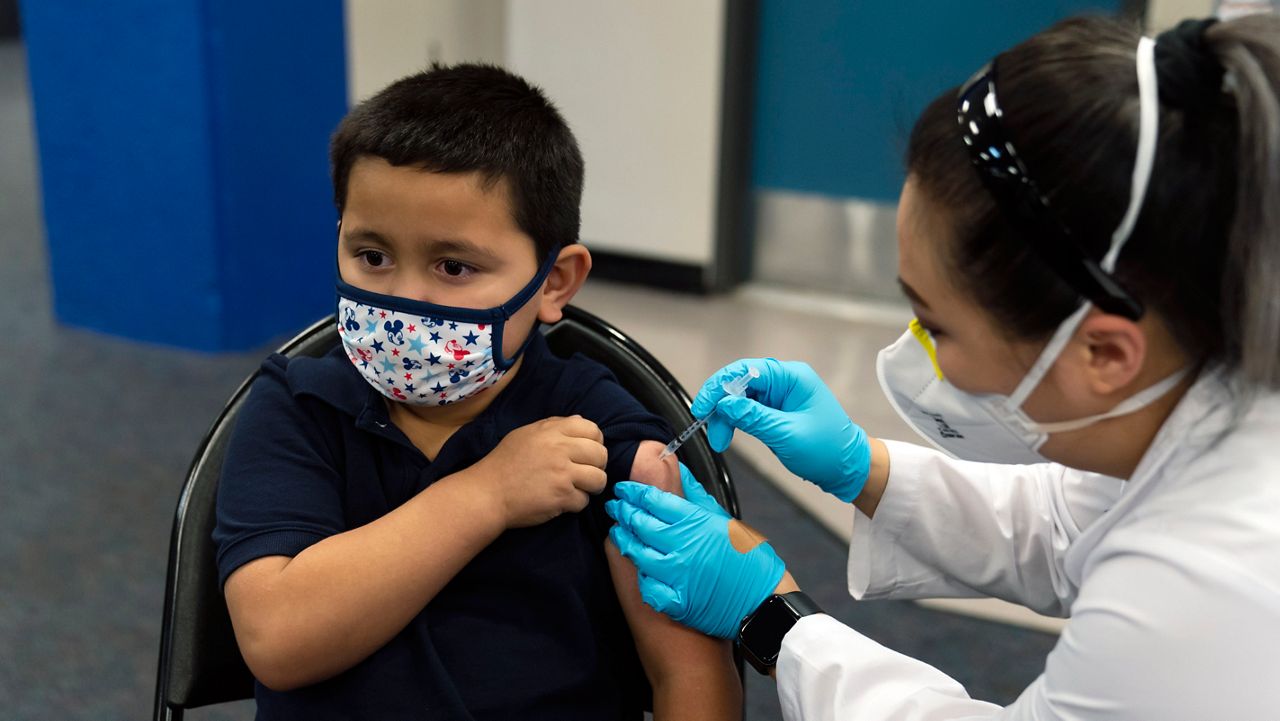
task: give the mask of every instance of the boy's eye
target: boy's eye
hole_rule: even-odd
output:
[[[440,270],[445,274],[451,277],[462,277],[475,270],[464,263],[454,260],[444,260],[439,265]]]
[[[384,267],[388,264],[388,260],[383,252],[375,250],[366,250],[359,254],[367,265],[375,268]]]

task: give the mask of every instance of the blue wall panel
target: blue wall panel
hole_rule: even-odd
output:
[[[328,169],[328,139],[346,110],[345,59],[341,0],[220,0],[209,3],[211,89],[214,110],[212,127],[219,192],[218,218],[223,250],[223,284],[227,289],[223,331],[228,347],[245,347],[288,329],[295,329],[333,311],[336,246],[336,220]]]
[[[200,348],[216,347],[220,330],[216,322],[219,301],[208,115],[199,12],[194,4],[159,0],[134,0],[122,3],[81,3],[29,0],[22,9],[41,167],[42,192],[56,313],[60,318],[79,325],[137,338]]]
[[[973,0],[954,2],[919,0],[880,2],[837,0],[762,0],[753,149],[753,182],[757,189],[775,189],[895,201],[902,179],[901,158],[914,117],[937,94],[964,81],[991,56],[1065,16],[1088,11],[1114,13],[1120,6],[1119,0],[1060,0],[1052,2]]]
[[[22,7],[41,168],[44,208],[56,313],[65,322],[136,339],[205,350],[243,349],[290,331],[332,309],[333,216],[327,180],[327,137],[346,109],[341,0],[119,0],[107,4],[67,0],[25,0]]]

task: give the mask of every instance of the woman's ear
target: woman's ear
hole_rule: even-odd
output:
[[[572,299],[583,285],[589,273],[592,263],[590,254],[585,246],[575,243],[562,248],[548,276],[539,299],[538,319],[544,323],[555,323],[561,319],[563,309]]]
[[[1147,358],[1148,340],[1141,323],[1119,316],[1093,311],[1083,321],[1077,335],[1085,345],[1085,361],[1089,387],[1095,394],[1107,396],[1127,388],[1141,373]]]

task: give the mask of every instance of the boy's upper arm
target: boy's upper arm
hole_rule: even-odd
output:
[[[637,650],[656,694],[668,694],[668,702],[683,706],[703,696],[708,684],[734,686],[736,678],[726,644],[680,624],[646,605],[640,595],[637,572],[634,566],[620,554],[611,541],[606,541],[606,554],[616,593],[636,643]],[[678,463],[675,457],[658,460],[666,444],[660,441],[646,440],[639,443],[633,461],[631,478],[683,496]],[[722,690],[716,695],[723,697],[727,692]]]
[[[609,374],[602,369],[596,382],[581,384],[584,389],[574,410],[600,425],[609,453],[607,469],[609,485],[605,493],[593,500],[590,509],[605,549],[614,586],[647,673],[657,689],[664,686],[668,692],[674,687],[673,680],[697,678],[699,684],[708,673],[717,683],[736,684],[731,657],[725,644],[681,625],[646,606],[640,596],[635,567],[620,555],[606,536],[612,521],[603,511],[603,502],[613,496],[613,485],[620,481],[633,480],[651,484],[682,495],[677,458],[657,459],[674,433],[664,420],[646,409]],[[706,688],[696,688],[699,694]]]
[[[292,556],[322,539],[342,531],[344,519],[340,494],[341,480],[315,420],[290,392],[281,359],[272,357],[264,365],[236,419],[222,469],[216,504],[217,517],[213,537],[216,544],[220,584],[224,584],[231,573],[246,563],[265,556]]]

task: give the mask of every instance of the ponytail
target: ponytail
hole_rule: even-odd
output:
[[[1280,17],[1259,15],[1216,24],[1205,31],[1205,41],[1225,70],[1224,87],[1233,100],[1238,125],[1235,163],[1237,170],[1235,209],[1227,245],[1228,254],[1222,288],[1221,320],[1228,359],[1250,392],[1280,391]]]

